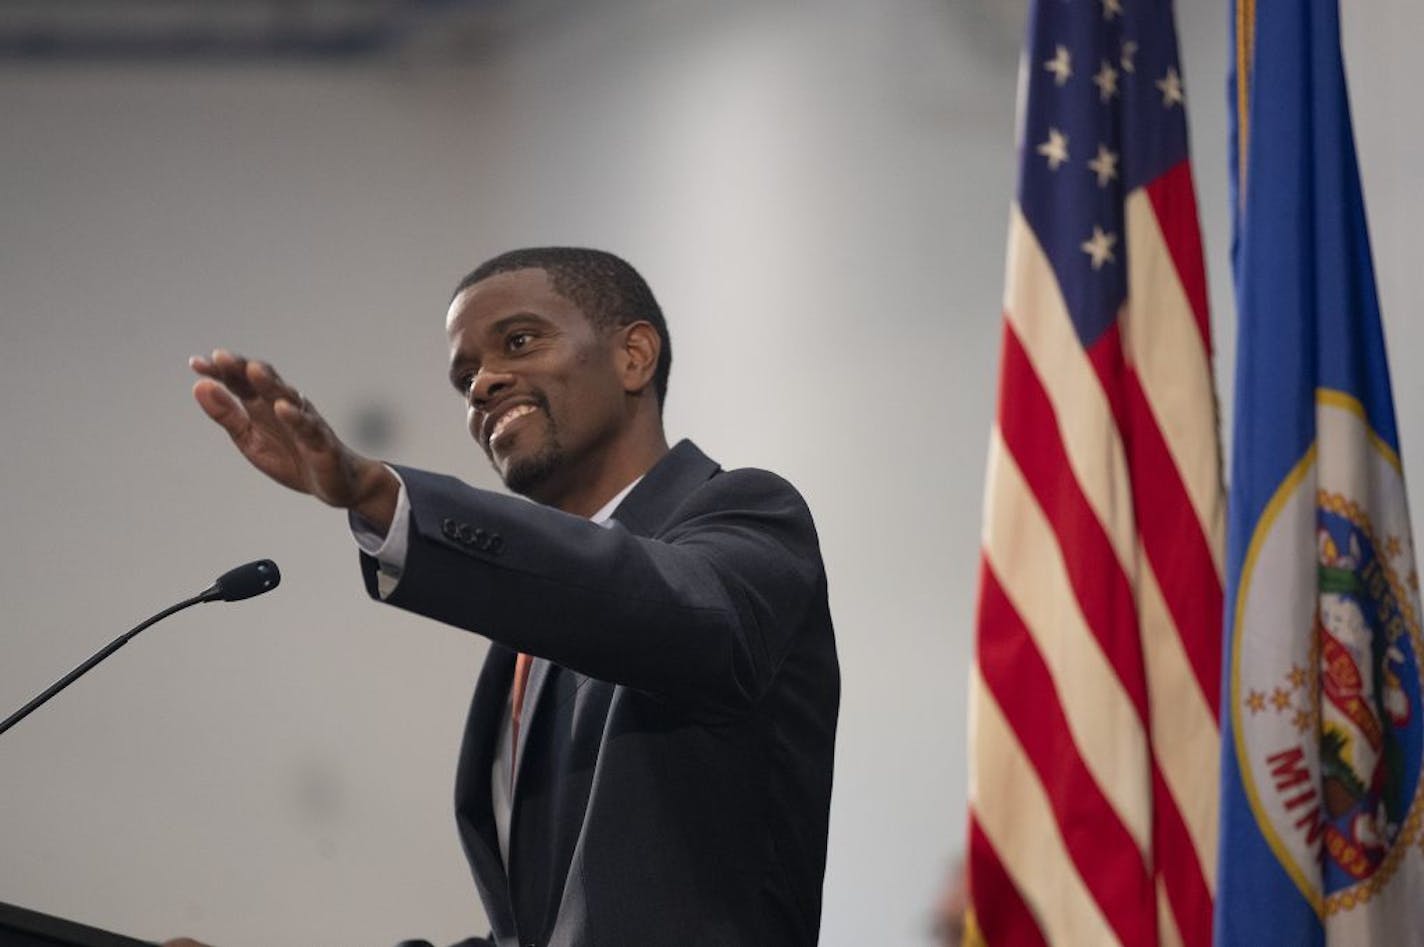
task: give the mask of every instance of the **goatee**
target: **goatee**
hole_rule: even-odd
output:
[[[558,471],[563,463],[563,453],[557,444],[545,445],[538,453],[531,456],[512,460],[503,474],[504,484],[514,493],[528,497],[537,491],[539,487]]]

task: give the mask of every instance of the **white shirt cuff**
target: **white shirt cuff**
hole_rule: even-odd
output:
[[[348,512],[348,521],[354,538],[361,550],[377,560],[377,581],[378,593],[382,599],[388,598],[394,591],[404,570],[409,542],[409,522],[410,506],[406,488],[398,473],[392,469],[392,473],[401,484],[390,528],[383,535],[376,525],[353,512]]]

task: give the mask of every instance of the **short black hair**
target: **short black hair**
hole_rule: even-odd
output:
[[[573,303],[600,329],[609,329],[639,321],[646,321],[654,327],[661,339],[661,349],[654,377],[655,390],[660,409],[665,400],[672,358],[670,337],[664,316],[646,281],[630,264],[612,253],[594,249],[570,247],[539,247],[512,250],[501,254],[481,264],[464,277],[455,288],[452,299],[468,288],[492,276],[521,269],[540,269],[546,273],[555,291]]]

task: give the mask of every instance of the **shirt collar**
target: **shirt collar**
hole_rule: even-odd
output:
[[[626,496],[632,491],[643,478],[639,476],[621,490],[589,518],[594,523],[604,525],[611,519],[613,513]]]

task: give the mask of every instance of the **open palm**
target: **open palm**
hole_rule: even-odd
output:
[[[189,363],[192,370],[204,377],[194,384],[194,396],[206,414],[227,432],[237,449],[252,465],[278,483],[299,492],[309,494],[333,506],[350,508],[359,502],[371,461],[356,454],[344,445],[312,405],[296,389],[283,381],[269,363],[253,360],[219,349],[209,357],[194,356]]]

